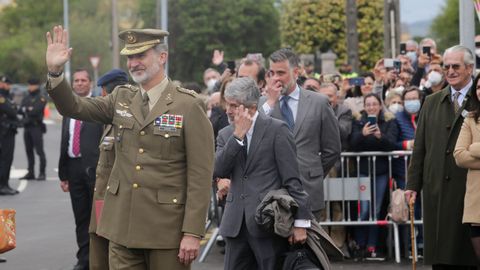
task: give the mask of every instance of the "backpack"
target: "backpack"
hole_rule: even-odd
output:
[[[408,221],[409,219],[409,210],[407,202],[405,198],[405,191],[401,189],[396,187],[396,183],[394,179],[393,181],[395,190],[391,193],[390,203],[389,210],[389,215],[391,219],[392,220],[396,223],[404,223]]]

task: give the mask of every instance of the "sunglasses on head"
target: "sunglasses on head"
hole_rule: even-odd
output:
[[[450,68],[451,68],[455,71],[459,70],[461,67],[461,65],[459,64],[453,64],[449,65],[443,65],[443,70],[446,71],[450,70]]]

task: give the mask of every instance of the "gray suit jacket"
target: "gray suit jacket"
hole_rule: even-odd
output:
[[[326,96],[312,91],[300,89],[300,94],[297,114],[293,134],[295,139],[297,151],[297,157],[302,181],[306,191],[309,193],[313,211],[317,211],[325,208],[323,185],[323,180],[326,175],[340,157],[341,149],[341,145],[338,122]],[[279,102],[277,102],[271,114],[272,117],[283,120],[280,110]],[[266,99],[261,97],[259,109],[263,111],[262,107]]]
[[[257,207],[269,191],[285,188],[298,204],[299,208],[295,216],[296,219],[310,219],[311,217],[307,193],[303,189],[299,174],[295,151],[295,145],[293,137],[286,124],[281,121],[271,118],[259,112],[250,144],[248,156],[245,156],[244,147],[239,144],[233,136],[234,127],[230,125],[221,130],[217,138],[217,146],[214,173],[214,177],[231,178],[231,184],[230,191],[226,198],[226,204],[220,230],[221,235],[225,237],[236,237],[241,229],[243,217],[249,233],[255,237],[268,237],[273,235],[262,230],[256,223],[254,218]]]

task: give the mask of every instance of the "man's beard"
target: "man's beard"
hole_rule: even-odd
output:
[[[134,82],[138,83],[139,84],[143,84],[147,82],[153,78],[159,71],[160,70],[160,66],[159,63],[155,62],[154,62],[150,68],[146,68],[141,75],[135,75],[130,69],[129,72]]]

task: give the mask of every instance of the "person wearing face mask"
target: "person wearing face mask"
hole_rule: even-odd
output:
[[[440,63],[434,62],[433,61],[430,65],[430,70],[427,76],[425,81],[420,89],[423,90],[424,94],[424,98],[429,95],[439,91],[441,90],[449,84],[446,82],[444,74],[441,66]]]
[[[203,80],[206,87],[206,91],[208,91],[208,93],[214,92],[215,85],[216,85],[220,78],[220,73],[214,69],[213,68],[209,68],[205,70],[203,76]]]
[[[406,51],[407,51],[406,55],[410,60],[412,66],[416,71],[417,66],[418,54],[417,56],[418,47],[418,43],[414,40],[408,40],[406,43]]]
[[[396,91],[398,90],[390,91],[387,95],[385,101],[385,107],[393,114],[403,111],[403,106],[402,97],[401,93],[403,92],[403,86],[398,87],[401,88],[402,92]]]
[[[403,110],[396,113],[395,115],[395,119],[397,123],[399,132],[396,144],[396,150],[413,150],[415,133],[417,125],[418,115],[421,107],[422,93],[418,87],[412,86],[404,91],[402,95],[403,104],[404,104]],[[401,157],[393,159],[392,166],[392,174],[394,180],[395,178],[398,187],[404,189],[405,187],[405,159]],[[420,226],[418,226],[417,230],[419,234],[416,239],[417,240],[418,256],[423,256],[423,234]],[[421,219],[421,204],[417,203],[415,206],[415,219]]]

